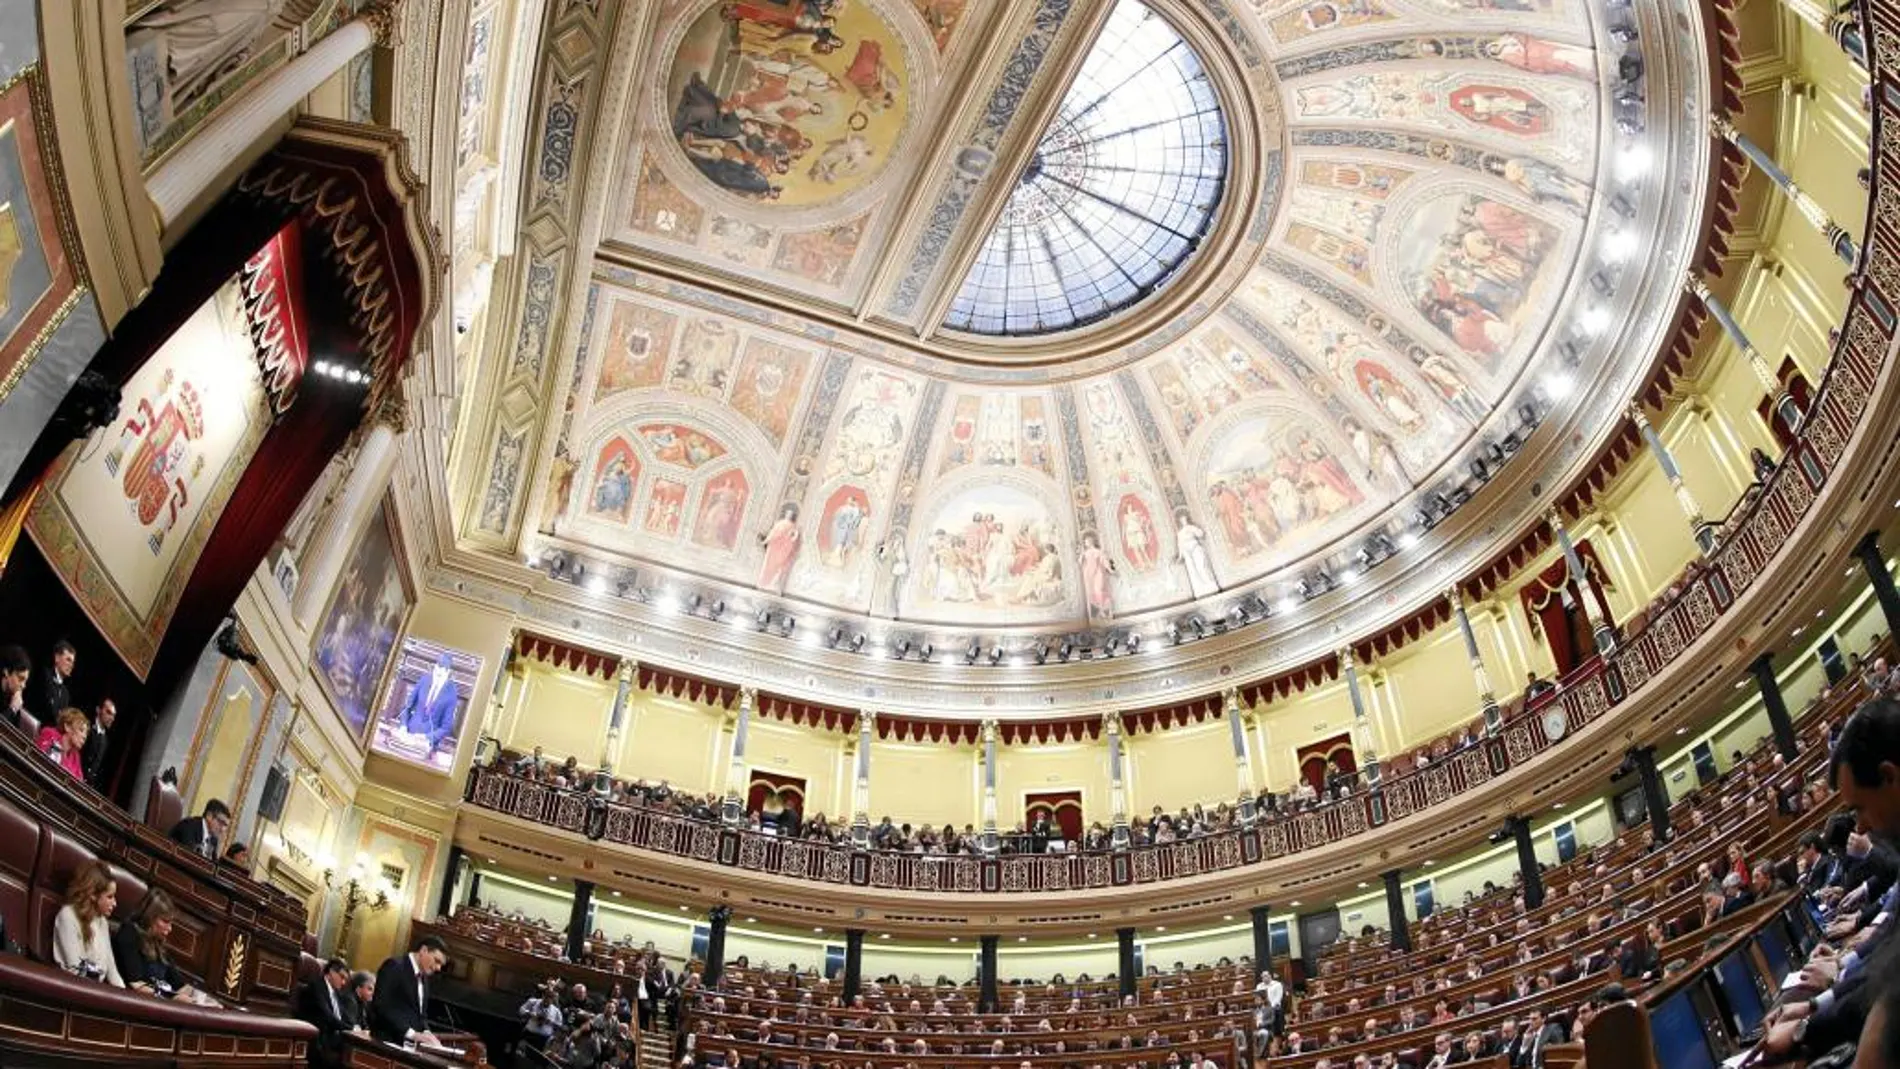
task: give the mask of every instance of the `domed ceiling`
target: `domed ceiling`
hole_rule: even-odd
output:
[[[1520,463],[1554,478],[1608,428],[1653,356],[1661,318],[1672,310],[1703,183],[1628,185],[1646,159],[1689,175],[1702,161],[1700,27],[1662,0],[1318,0],[984,3],[979,0],[685,0],[659,6],[645,54],[624,57],[632,102],[623,116],[564,407],[532,462],[518,550],[575,554],[652,590],[704,591],[740,606],[783,604],[887,634],[893,625],[1053,634],[1165,621],[1246,598],[1262,614],[1408,551],[1456,506]],[[1541,489],[1492,494],[1527,520]],[[1517,520],[1499,511],[1482,534],[1499,537]]]

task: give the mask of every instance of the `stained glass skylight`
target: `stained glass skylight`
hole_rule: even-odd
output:
[[[1226,132],[1217,93],[1197,54],[1167,20],[1137,0],[1120,0],[1022,174],[945,316],[945,327],[978,335],[1021,336],[1060,332],[1098,320],[1139,302],[1167,282],[1204,239],[1224,188],[1227,167]]]

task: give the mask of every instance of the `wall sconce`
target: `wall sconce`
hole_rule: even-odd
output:
[[[373,879],[370,874],[371,860],[366,853],[358,853],[340,889],[343,903],[343,912],[337,940],[333,952],[333,956],[342,957],[346,955],[358,910],[366,905],[372,913],[385,911],[390,905],[387,888],[379,874]],[[332,859],[323,870],[323,881],[326,889],[336,889],[336,873]]]

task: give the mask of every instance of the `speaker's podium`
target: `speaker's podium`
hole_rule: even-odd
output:
[[[453,1069],[459,1067],[487,1068],[485,1046],[479,1037],[468,1033],[439,1031],[434,1033],[440,1047],[411,1047],[389,1043],[364,1036],[349,1034],[344,1051],[344,1065],[358,1069]]]

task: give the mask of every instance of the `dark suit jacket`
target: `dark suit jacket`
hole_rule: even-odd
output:
[[[170,836],[173,840],[203,855],[207,855],[206,842],[209,833],[202,816],[184,818],[171,829]],[[220,846],[213,836],[208,854],[215,855]]]
[[[400,715],[401,724],[408,732],[427,736],[432,746],[439,746],[443,739],[453,733],[460,699],[460,687],[452,677],[446,680],[432,702],[428,694],[433,678],[432,673],[423,676],[410,691]]]
[[[298,988],[293,999],[292,1016],[313,1025],[318,1029],[317,1041],[310,1046],[310,1064],[322,1067],[341,1065],[342,1034],[355,1025],[351,1016],[352,1006],[356,1001],[354,994],[347,989],[335,992],[334,1009],[327,980],[321,975],[304,982]]]
[[[425,1002],[419,999],[417,973],[408,954],[387,959],[377,971],[375,991],[369,1009],[369,1029],[376,1038],[395,1043],[401,1043],[409,1031],[419,1032],[428,1030]]]
[[[105,758],[108,742],[108,732],[101,732],[95,723],[87,738],[81,753],[81,759],[86,781],[96,789],[104,790]]]
[[[55,682],[51,668],[42,671],[35,669],[29,678],[26,700],[26,708],[37,716],[43,724],[51,724],[60,712],[72,706],[69,688],[64,680]]]

